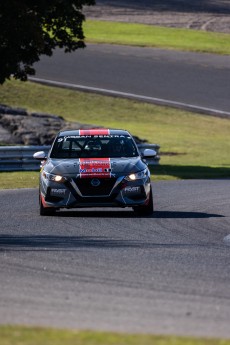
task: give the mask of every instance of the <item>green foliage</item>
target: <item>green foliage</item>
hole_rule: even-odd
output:
[[[84,16],[81,11],[83,5],[93,5],[96,0],[35,0],[31,1],[25,0],[9,0],[0,2],[0,55],[1,59],[0,70],[0,83],[2,83],[13,74],[17,79],[26,80],[28,74],[31,75],[35,72],[32,66],[34,62],[38,61],[41,54],[51,56],[53,51],[57,47],[64,48],[66,52],[70,52],[85,46],[82,25],[84,20]]]

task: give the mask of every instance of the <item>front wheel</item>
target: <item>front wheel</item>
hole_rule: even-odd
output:
[[[140,215],[152,215],[154,211],[153,198],[152,191],[152,187],[150,190],[149,200],[147,204],[146,205],[134,206],[133,209],[135,213],[135,214]]]
[[[55,208],[50,207],[46,208],[43,205],[41,198],[41,195],[39,198],[40,214],[42,216],[46,216],[53,215],[55,212]]]

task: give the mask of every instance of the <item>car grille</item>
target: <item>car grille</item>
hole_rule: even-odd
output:
[[[79,206],[80,205],[89,205],[91,204],[95,206],[98,205],[103,205],[107,206],[111,204],[115,205],[116,203],[118,206],[118,202],[116,202],[116,200],[117,194],[114,194],[110,196],[101,196],[97,197],[93,196],[89,197],[78,197],[76,204]]]
[[[114,186],[116,179],[114,178],[98,178],[97,181],[98,179],[100,183],[98,186],[94,186],[91,184],[92,180],[96,180],[93,178],[81,178],[77,179],[73,179],[79,189],[83,197],[84,196],[106,196],[110,195],[111,191]]]

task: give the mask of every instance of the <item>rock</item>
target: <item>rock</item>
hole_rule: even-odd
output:
[[[6,145],[12,144],[31,145],[51,145],[57,133],[62,130],[75,129],[100,128],[103,126],[98,126],[79,123],[79,122],[66,122],[63,117],[51,114],[35,113],[28,113],[25,109],[15,108],[11,108],[5,105],[0,105],[0,143]],[[135,137],[134,138],[137,143],[144,143],[148,141]]]
[[[25,109],[21,108],[12,108],[6,105],[0,105],[0,114],[4,114],[19,115],[27,115],[27,113]]]

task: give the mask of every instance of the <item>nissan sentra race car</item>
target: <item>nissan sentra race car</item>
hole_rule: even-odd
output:
[[[40,210],[40,215],[48,215],[53,214],[56,210],[64,208],[101,207],[132,207],[135,213],[149,215],[153,213],[153,201],[149,170],[144,158],[147,157],[153,157],[157,154],[154,150],[146,149],[141,156],[135,142],[130,133],[124,130],[102,129],[88,129],[86,130],[75,130],[59,132],[55,139],[48,155],[42,151],[34,153],[34,158],[43,160],[40,176],[39,196]]]

